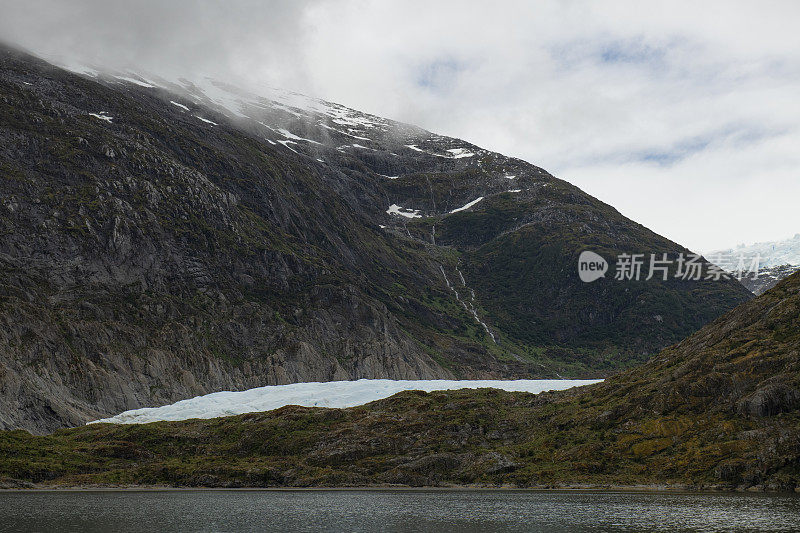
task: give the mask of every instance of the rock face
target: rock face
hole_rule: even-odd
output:
[[[160,82],[134,84],[109,76],[94,78],[76,75],[10,49],[0,49],[0,427],[44,432],[139,407],[158,405],[213,391],[301,381],[366,378],[484,378],[603,374],[679,339],[749,296],[736,282],[579,282],[575,270],[578,253],[587,246],[609,256],[622,251],[679,253],[686,251],[535,166],[415,128],[295,95],[279,101],[255,98],[232,89]]]
[[[759,271],[757,276],[753,274],[749,274],[742,277],[741,282],[746,288],[756,295],[762,294],[776,285],[779,281],[800,270],[800,266],[788,264],[773,266],[763,268]]]

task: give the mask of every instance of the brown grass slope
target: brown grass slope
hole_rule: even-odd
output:
[[[502,485],[527,486],[675,484],[700,488],[796,490],[800,482],[800,276],[796,273],[753,301],[744,304],[642,366],[585,389],[535,395],[489,390],[424,393],[407,392],[357,408],[340,410],[287,407],[274,411],[227,418],[132,426],[94,425],[37,437],[21,431],[0,433],[0,474],[8,484],[83,485],[264,486],[451,485]]]

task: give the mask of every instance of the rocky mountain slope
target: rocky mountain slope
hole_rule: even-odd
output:
[[[800,272],[758,298],[741,306],[640,366],[592,386],[555,393],[511,393],[490,389],[432,392],[409,391],[363,406],[343,410],[289,406],[274,411],[214,419],[132,425],[97,424],[36,438],[22,431],[0,433],[0,473],[8,486],[43,485],[123,484],[194,486],[504,485],[523,486],[670,485],[679,487],[792,491],[800,490]]]
[[[209,392],[300,381],[369,378],[490,378],[601,375],[636,361],[677,340],[750,296],[735,282],[667,280],[581,283],[576,272],[578,254],[588,247],[610,258],[621,252],[678,253],[688,251],[620,215],[617,211],[535,166],[416,128],[289,93],[272,94],[272,100],[216,83],[169,82],[126,75],[89,75],[72,73],[4,47],[0,55],[0,427],[44,432],[140,407],[158,405]]]
[[[779,281],[800,270],[800,265],[785,264],[783,265],[761,268],[757,275],[753,274],[748,274],[744,276],[739,281],[749,290],[756,295],[762,294],[776,285]]]

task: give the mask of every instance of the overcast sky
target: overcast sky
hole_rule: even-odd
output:
[[[740,243],[788,238],[800,229],[800,1],[543,1],[495,2],[441,1],[222,1],[0,0],[0,39],[16,43],[42,55],[117,67],[133,67],[164,75],[210,75],[249,87],[263,81],[410,123],[530,161],[575,184],[652,229],[697,251],[707,251]]]

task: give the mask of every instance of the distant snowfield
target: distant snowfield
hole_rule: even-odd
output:
[[[401,380],[379,379],[363,379],[354,381],[313,382],[261,387],[239,392],[218,392],[181,401],[166,406],[126,411],[113,417],[90,422],[97,423],[138,424],[159,421],[177,421],[198,418],[204,419],[267,411],[290,405],[313,407],[344,408],[357,406],[388,397],[402,391],[411,390],[427,391],[488,388],[501,389],[507,391],[537,393],[552,390],[563,390],[574,387],[597,383],[603,380]]]
[[[725,262],[732,262],[735,269],[736,261],[739,256],[743,256],[749,260],[756,256],[760,257],[759,266],[763,268],[775,267],[786,264],[793,265],[800,265],[800,232],[792,238],[781,241],[764,242],[747,245],[742,244],[735,248],[705,253],[704,256],[710,261],[724,268],[728,266]]]

